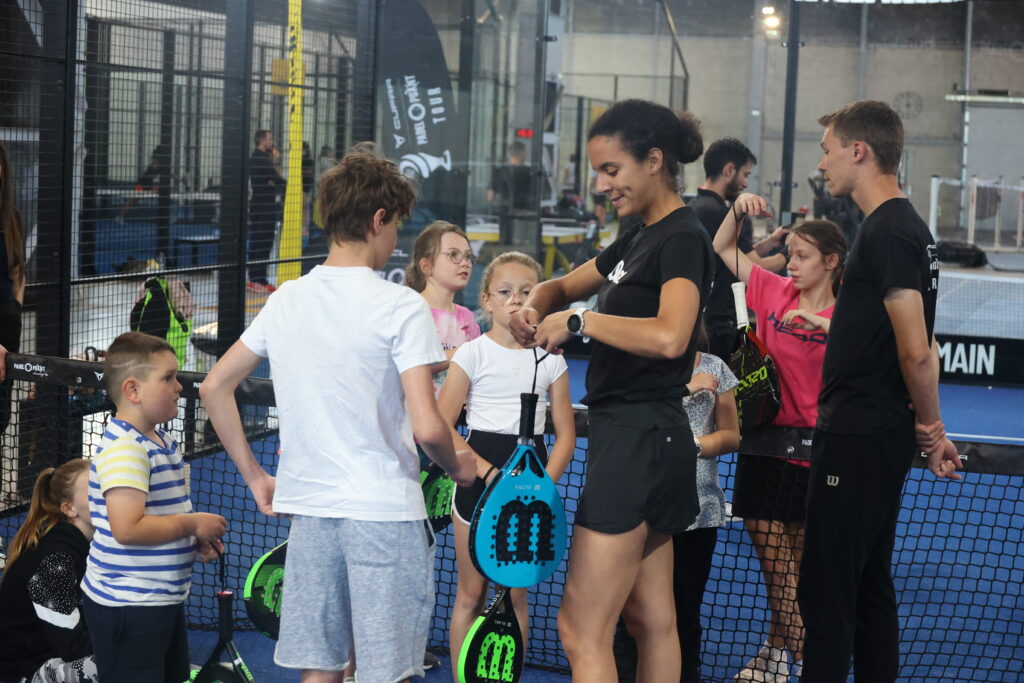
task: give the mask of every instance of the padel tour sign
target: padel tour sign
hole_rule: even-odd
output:
[[[452,170],[465,160],[458,133],[458,119],[453,100],[450,75],[442,47],[432,20],[418,0],[382,0],[380,14],[380,57],[378,75],[378,108],[382,125],[381,144],[387,157],[396,161],[403,173],[418,180],[421,188],[419,207],[440,218],[458,215],[451,204],[456,192],[457,177]]]
[[[1001,384],[1024,385],[1024,340],[937,334],[936,339],[939,348],[940,364],[940,376],[942,380],[974,384]]]

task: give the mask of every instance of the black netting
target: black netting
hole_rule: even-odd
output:
[[[901,677],[907,680],[1015,681],[1024,663],[1022,588],[1024,581],[1024,476],[1020,446],[959,443],[960,450],[970,454],[964,483],[937,481],[926,469],[912,468],[905,488],[896,539],[893,566],[901,619]],[[12,356],[7,363],[12,382],[11,422],[0,443],[4,497],[0,519],[0,536],[10,540],[22,521],[34,480],[41,468],[89,453],[98,442],[110,409],[95,377],[99,364],[31,356]],[[766,637],[773,604],[784,620],[792,617],[795,576],[779,571],[771,592],[779,601],[772,603],[756,550],[741,520],[732,519],[720,530],[701,611],[703,672],[706,680],[729,680],[757,653]],[[179,417],[167,426],[180,442],[190,466],[191,495],[196,509],[216,512],[227,517],[229,552],[228,583],[240,590],[254,561],[287,537],[288,521],[259,514],[243,481],[219,445],[196,395],[201,374],[181,374],[184,390]],[[564,564],[549,580],[531,590],[530,642],[525,661],[531,666],[567,671],[568,664],[559,642],[556,619],[566,574]],[[253,451],[267,469],[273,470],[278,449],[277,424],[270,381],[254,379],[244,383],[238,395],[244,423]],[[455,588],[455,553],[450,528],[438,534],[436,605],[428,645],[445,652]],[[192,628],[216,629],[216,567],[197,564],[187,611]],[[560,486],[571,527],[584,480],[587,448],[585,410],[577,413],[577,449]],[[719,472],[727,500],[733,500],[737,457],[720,457]],[[238,628],[252,628],[240,600],[235,603]],[[778,554],[780,547],[769,540],[764,545]]]

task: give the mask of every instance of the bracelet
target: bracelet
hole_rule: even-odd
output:
[[[491,474],[491,473],[497,469],[495,465],[491,465],[487,472],[486,471],[485,475],[480,479],[486,483],[488,478]]]

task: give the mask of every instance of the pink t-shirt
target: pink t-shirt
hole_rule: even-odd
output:
[[[817,404],[822,385],[822,368],[828,334],[822,330],[809,331],[782,324],[781,319],[786,312],[799,307],[799,292],[790,278],[779,276],[754,264],[747,287],[746,298],[748,305],[756,315],[758,337],[763,341],[777,368],[781,392],[781,408],[774,421],[776,425],[813,428],[817,420]],[[831,320],[834,305],[815,313]]]
[[[454,312],[430,307],[431,313],[433,317],[436,330],[443,349],[447,351],[456,349],[464,343],[480,336],[481,332],[474,315],[468,308],[455,304]],[[434,377],[435,396],[439,394],[447,372],[440,373]]]

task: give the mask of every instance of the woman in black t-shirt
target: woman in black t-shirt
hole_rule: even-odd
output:
[[[641,223],[625,231],[600,255],[564,277],[538,285],[512,321],[514,334],[523,345],[555,351],[573,335],[593,338],[594,346],[586,380],[590,430],[587,480],[579,504],[565,591],[559,616],[560,635],[575,676],[578,680],[604,680],[615,670],[611,638],[620,612],[640,648],[638,672],[645,680],[677,682],[680,676],[680,653],[672,596],[672,534],[686,529],[699,511],[694,478],[699,449],[680,402],[693,367],[695,332],[713,275],[711,243],[705,230],[677,194],[678,165],[696,160],[704,150],[697,120],[649,102],[630,100],[613,105],[590,127],[588,153],[597,176],[596,188],[611,199],[619,215],[639,216]],[[585,299],[597,292],[600,313],[580,309],[557,312],[566,303]]]

